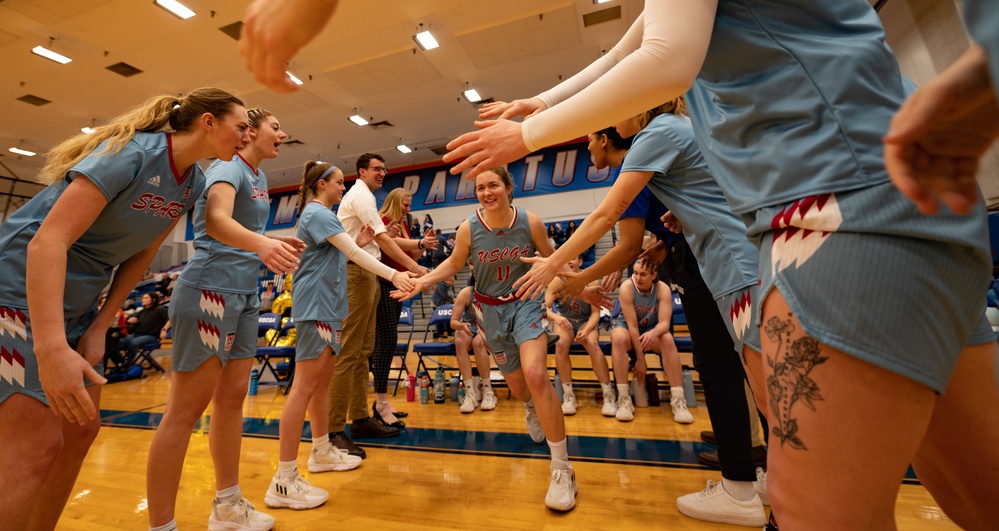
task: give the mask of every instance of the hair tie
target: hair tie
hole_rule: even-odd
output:
[[[339,168],[334,165],[330,165],[332,166],[326,170],[318,177],[317,181],[325,180],[327,176],[331,174],[334,171],[338,170]]]

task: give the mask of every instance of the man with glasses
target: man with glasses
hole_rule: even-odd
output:
[[[338,357],[336,371],[329,389],[329,416],[330,442],[338,448],[347,450],[349,454],[364,458],[366,452],[354,444],[344,431],[347,419],[352,420],[351,433],[352,438],[372,438],[393,437],[399,434],[399,428],[382,425],[372,417],[367,407],[368,361],[374,348],[376,313],[380,292],[377,276],[348,261],[348,301],[350,313],[343,323],[342,349]],[[379,259],[383,251],[410,271],[420,276],[428,271],[415,263],[390,236],[381,220],[373,192],[381,187],[387,171],[383,158],[378,154],[367,153],[358,158],[356,165],[358,177],[353,186],[345,193],[337,213],[346,232],[355,240],[364,224],[373,227],[376,239],[361,249]]]

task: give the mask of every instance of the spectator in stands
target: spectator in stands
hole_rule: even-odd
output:
[[[474,283],[460,290],[455,300],[450,324],[455,333],[456,358],[465,386],[466,394],[460,406],[461,413],[471,413],[478,405],[482,411],[494,410],[497,404],[497,398],[491,386],[490,375],[491,371],[488,351],[483,338],[478,329],[475,319],[475,312],[472,302]],[[475,366],[473,369],[469,355],[470,347],[475,356]],[[485,375],[484,379],[479,375]]]
[[[219,89],[205,88],[180,97],[173,95],[155,97],[88,133],[78,135],[52,148],[38,179],[48,185],[0,225],[0,306],[4,307],[6,333],[0,334],[0,350],[21,355],[4,357],[4,377],[0,379],[0,511],[5,529],[55,529],[87,453],[100,430],[101,359],[105,350],[100,346],[119,306],[138,281],[159,248],[205,187],[205,176],[196,161],[209,156],[227,160],[235,155],[236,147],[247,141],[245,108],[239,98]],[[153,211],[133,207],[138,197],[161,197],[165,208]],[[102,290],[108,289],[108,301],[102,310],[96,310]],[[18,334],[29,326],[31,335]]]
[[[112,324],[108,329],[105,336],[105,352],[104,359],[106,364],[108,360],[113,360],[118,354],[118,348],[119,340],[127,335],[127,321],[123,310],[120,306],[116,311]],[[108,297],[104,295],[100,299],[98,310],[102,309]]]
[[[123,369],[129,367],[134,362],[139,350],[146,344],[155,342],[166,337],[166,333],[170,328],[168,313],[166,309],[160,305],[160,294],[155,291],[142,294],[142,310],[127,320],[128,335],[120,339],[118,343],[118,354],[112,357],[117,366]]]
[[[549,242],[553,248],[557,248],[556,243],[555,236],[556,238],[556,232],[555,225],[552,224],[547,226],[546,232]]]
[[[455,300],[455,294],[453,286],[456,278],[452,276],[436,284],[432,297],[432,303],[435,308],[447,304],[453,304]],[[434,337],[447,337],[447,330],[444,323],[438,323]]]
[[[277,295],[272,281],[268,281],[265,286],[265,290],[260,295],[260,313],[267,313],[271,312],[272,306],[276,296]]]
[[[567,241],[571,237],[577,228],[575,220],[570,220],[565,231],[565,237]]]
[[[663,366],[670,384],[671,394],[671,406],[675,422],[686,424],[693,423],[693,418],[687,409],[682,383],[682,368],[676,346],[670,330],[672,307],[672,294],[668,286],[659,280],[656,272],[640,262],[635,262],[633,275],[620,286],[621,314],[611,332],[613,366],[618,393],[618,405],[615,417],[621,421],[631,421],[634,417],[634,406],[630,397],[628,381],[629,351],[633,351],[636,357],[634,365],[634,377],[643,382],[647,371],[645,353],[651,351],[660,353]]]
[[[239,469],[243,406],[256,353],[259,309],[258,274],[261,261],[274,273],[284,274],[296,269],[305,243],[293,236],[267,236],[265,232],[270,210],[267,176],[260,166],[264,160],[276,158],[285,135],[276,116],[262,108],[249,109],[246,127],[251,139],[230,162],[216,161],[206,170],[207,190],[199,196],[194,216],[194,254],[178,281],[170,307],[170,319],[177,328],[173,340],[171,388],[166,411],[151,443],[147,465],[147,487],[150,527],[175,524],[174,516],[184,461],[194,425],[201,418],[210,401],[212,408],[209,443],[214,467],[216,491],[211,502],[209,528],[239,528],[239,521],[260,528],[273,526],[274,518],[257,510],[243,497],[239,482]]]
[[[448,238],[442,234],[441,229],[435,229],[434,231],[437,247],[432,250],[433,263],[433,267],[439,266],[449,255],[452,247],[448,242]]]
[[[556,223],[554,226],[555,229],[554,234],[554,239],[556,244],[556,248],[560,247],[567,239],[567,237],[562,227],[561,223]]]
[[[423,228],[424,234],[432,230],[433,230],[434,224],[433,219],[428,212],[424,217],[423,224]]]
[[[566,415],[575,415],[577,404],[572,384],[572,365],[569,351],[574,341],[581,343],[591,359],[593,371],[601,387],[603,396],[602,415],[607,416],[615,416],[617,409],[614,384],[610,380],[609,371],[606,358],[598,343],[598,334],[597,330],[600,314],[593,311],[590,304],[580,299],[576,301],[565,299],[558,303],[558,312],[554,311],[555,294],[562,282],[557,277],[547,291],[545,304],[549,321],[554,322],[554,330],[558,335],[555,353],[556,366],[562,382],[563,394],[562,412]],[[579,274],[584,255],[579,255],[576,259],[569,261],[568,265],[572,272]]]

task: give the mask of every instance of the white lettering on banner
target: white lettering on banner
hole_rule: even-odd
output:
[[[544,155],[536,155],[523,159],[526,167],[524,182],[522,189],[524,191],[530,191],[535,189],[538,175],[538,169],[539,165],[544,159]]]
[[[420,175],[410,175],[405,177],[403,181],[402,188],[412,196],[415,196],[419,189],[420,181]]]
[[[553,186],[563,187],[573,182],[575,167],[577,150],[565,151],[557,153],[555,164],[553,169],[552,182]]]
[[[589,182],[601,182],[605,180],[609,177],[610,173],[610,167],[608,166],[602,169],[598,169],[595,165],[592,165],[588,168],[586,177]]]
[[[294,221],[297,211],[297,194],[293,194],[282,197],[274,213],[272,221],[272,225],[278,225],[290,223]]]
[[[438,203],[446,203],[446,188],[448,172],[442,170],[435,173],[434,179],[431,184],[430,188],[424,201],[424,205],[428,205]]]
[[[476,197],[475,188],[475,179],[466,179],[462,175],[458,182],[454,200],[457,201]]]

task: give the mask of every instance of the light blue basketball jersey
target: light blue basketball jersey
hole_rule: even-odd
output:
[[[964,22],[974,41],[982,47],[988,55],[988,60],[993,90],[999,98],[999,1],[993,0],[963,0],[964,10]]]
[[[233,186],[236,191],[233,208],[232,218],[247,229],[264,235],[270,210],[267,179],[262,170],[255,170],[238,154],[231,162],[216,161],[207,169],[207,187],[205,193],[198,199],[194,212],[194,241],[195,253],[180,276],[179,281],[197,288],[238,293],[257,293],[260,260],[256,253],[226,245],[208,235],[206,229],[206,215],[207,191],[215,184],[224,182]]]
[[[310,201],[303,210],[300,217],[296,236],[308,245],[300,259],[299,269],[293,274],[293,283],[294,303],[292,307],[292,314],[296,322],[309,320],[324,321],[343,321],[348,315],[346,256],[336,247],[329,242],[327,238],[346,232],[335,214],[321,203],[317,201]]]
[[[634,298],[634,307],[640,332],[643,333],[657,326],[659,317],[658,312],[658,291],[659,283],[657,280],[653,285],[649,293],[644,293],[637,288],[632,281],[631,288]],[[626,319],[622,313],[618,318],[617,327],[627,327]]]
[[[592,312],[590,304],[583,301],[580,298],[575,301],[558,301],[558,313],[565,318],[576,321],[585,321],[589,319]]]
[[[690,120],[683,116],[664,114],[655,118],[637,135],[622,164],[622,171],[655,172],[647,187],[680,219],[684,227],[683,234],[696,258],[704,281],[716,299],[757,282],[759,255],[757,248],[746,238],[746,224],[734,214],[718,183],[710,173],[695,139]]]
[[[909,89],[892,52],[884,41],[884,31],[876,12],[866,0],[719,0],[710,45],[703,65],[687,97],[697,141],[708,164],[737,214],[745,214],[763,207],[788,203],[813,194],[859,189],[889,180],[883,164],[882,136]]]
[[[513,283],[529,271],[530,266],[519,259],[523,256],[534,256],[533,237],[527,213],[523,208],[514,207],[514,215],[509,227],[489,227],[478,210],[468,218],[471,238],[470,247],[476,275],[475,291],[487,296],[501,298],[514,292]]]
[[[0,225],[0,301],[0,305],[27,309],[25,276],[28,244],[53,206],[77,175],[84,174],[105,196],[109,202],[94,222],[70,248],[67,254],[66,288],[64,298],[64,312],[67,319],[83,315],[95,308],[101,291],[108,285],[113,268],[152,244],[176,219],[190,210],[205,188],[205,175],[197,164],[178,172],[173,163],[171,151],[171,136],[165,133],[138,132],[117,154],[97,155],[106,147],[106,141],[72,168],[63,179],[45,188]]]

